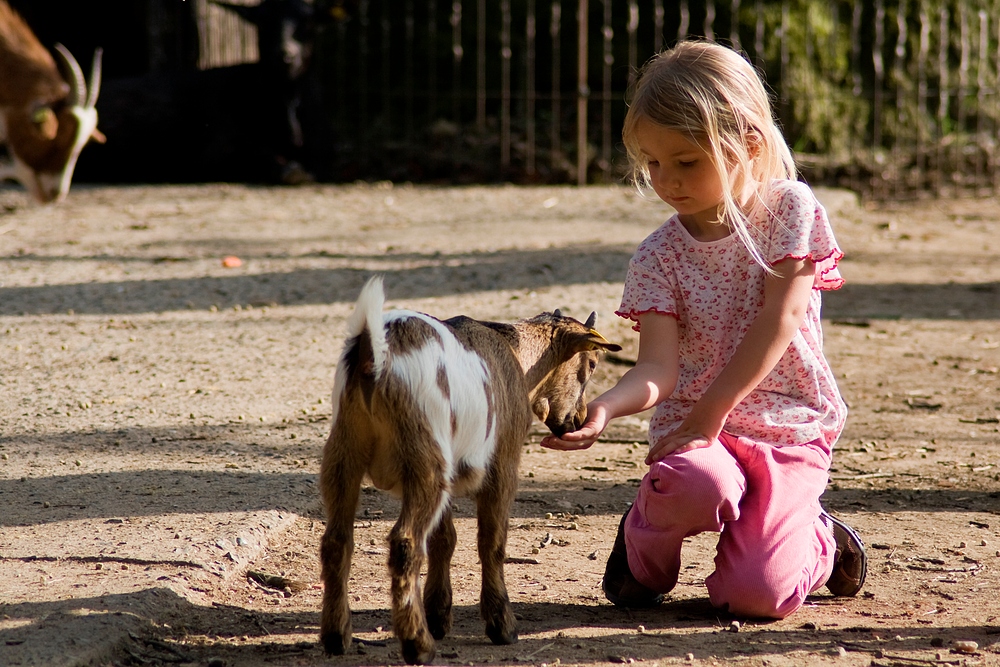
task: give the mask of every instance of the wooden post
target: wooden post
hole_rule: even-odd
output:
[[[579,0],[578,17],[578,80],[577,103],[577,185],[582,186],[587,183],[588,145],[587,144],[587,110],[590,91],[588,83],[588,0]]]

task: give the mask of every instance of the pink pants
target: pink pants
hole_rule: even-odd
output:
[[[835,544],[831,531],[821,522],[819,498],[827,484],[831,454],[822,440],[798,446],[778,447],[723,433],[718,444],[670,456],[652,465],[642,481],[635,504],[626,521],[625,534],[629,566],[637,581],[658,592],[668,592],[677,584],[683,538],[705,531],[720,532],[714,571],[706,580],[711,603],[738,616],[784,618],[799,608],[810,593],[823,586],[832,572]]]

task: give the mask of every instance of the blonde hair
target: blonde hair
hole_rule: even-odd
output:
[[[774,119],[769,97],[761,79],[748,61],[738,53],[721,45],[704,41],[685,41],[653,57],[643,66],[631,92],[623,130],[623,140],[631,165],[631,178],[638,187],[651,186],[648,165],[639,148],[635,129],[642,120],[683,134],[706,151],[718,172],[723,188],[719,219],[734,231],[758,263],[767,268],[749,223],[766,205],[764,198],[767,187],[773,179],[796,179],[796,170],[791,153]]]

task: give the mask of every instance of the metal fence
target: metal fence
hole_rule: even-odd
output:
[[[451,0],[333,0],[323,9],[336,19],[318,38],[315,72],[336,137],[329,167],[333,177],[463,181],[578,182],[619,180],[625,160],[620,141],[626,90],[638,67],[653,54],[682,38],[702,37],[733,45],[759,67],[775,95],[777,115],[809,180],[843,185],[878,198],[995,193],[1000,185],[997,138],[1000,127],[1000,0]]]

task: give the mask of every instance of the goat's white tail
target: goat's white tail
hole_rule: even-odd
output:
[[[335,375],[333,395],[332,422],[336,423],[340,409],[340,400],[347,386],[348,370],[348,358],[359,343],[357,339],[367,331],[370,339],[373,356],[372,370],[375,377],[379,377],[383,371],[386,361],[388,347],[383,323],[382,310],[384,302],[383,282],[381,276],[375,276],[368,281],[361,291],[353,312],[347,320],[347,339]]]
[[[347,335],[349,339],[360,335],[367,329],[370,338],[373,355],[373,369],[375,377],[379,377],[384,367],[388,348],[384,329],[382,312],[385,299],[384,295],[383,280],[381,276],[373,276],[364,286],[355,305],[355,309],[347,322]]]

